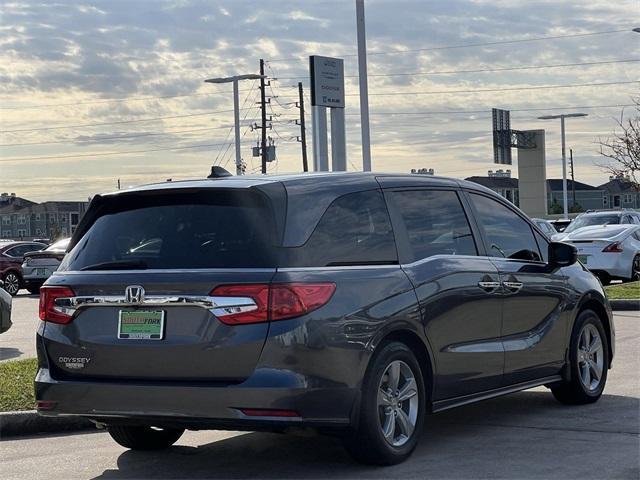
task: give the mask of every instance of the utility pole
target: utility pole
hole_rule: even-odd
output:
[[[362,148],[363,162],[363,171],[371,171],[370,127],[369,122],[368,83],[366,48],[365,13],[364,0],[356,0],[357,41],[358,51],[359,77],[360,107]]]
[[[300,118],[299,122],[301,133],[300,137],[302,150],[303,171],[308,172],[307,148],[306,141],[305,113],[304,108],[303,86],[302,81],[298,83],[299,96],[299,100]]]
[[[267,174],[267,145],[266,104],[264,66],[264,60],[260,58],[260,73],[261,77],[260,81],[261,97],[261,129],[262,127],[261,136],[261,170],[262,174]]]
[[[575,187],[574,170],[573,156],[572,149],[570,149],[570,167],[571,171],[572,191],[572,202],[574,211],[575,211],[576,205],[576,191]]]

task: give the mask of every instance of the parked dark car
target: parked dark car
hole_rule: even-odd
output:
[[[19,241],[0,241],[0,277],[3,281],[5,290],[12,296],[16,295],[19,290],[24,287],[21,267],[24,255],[28,252],[41,250],[47,246],[39,242]]]
[[[24,255],[24,260],[21,267],[24,286],[31,293],[38,293],[39,289],[46,280],[59,266],[66,253],[70,238],[65,238],[55,242],[42,250],[33,252],[29,252]]]
[[[0,280],[0,333],[4,333],[12,327],[11,317],[12,297],[2,288],[4,284],[2,280]]]
[[[171,446],[186,429],[287,430],[307,427],[342,436],[349,451],[361,462],[389,465],[404,460],[415,448],[427,414],[544,384],[562,404],[589,404],[601,397],[614,354],[614,328],[610,307],[599,281],[577,261],[574,246],[550,242],[522,212],[493,192],[474,183],[430,176],[345,173],[262,177],[242,177],[157,184],[95,197],[71,241],[69,254],[41,289],[36,400],[41,415],[80,415],[106,426],[116,442],[131,449],[157,449]]]

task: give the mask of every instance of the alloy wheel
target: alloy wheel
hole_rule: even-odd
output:
[[[8,273],[4,278],[4,288],[11,296],[16,295],[20,287],[20,281],[18,277],[15,273]]]
[[[640,281],[640,255],[636,255],[633,260],[632,273],[631,280],[634,281]]]
[[[579,376],[582,384],[588,392],[592,392],[598,389],[600,385],[602,377],[604,365],[604,352],[601,335],[594,325],[586,323],[580,332],[577,355]]]
[[[418,417],[419,400],[417,383],[412,369],[404,362],[400,360],[394,360],[386,368],[379,383],[378,392],[378,402],[379,424],[385,440],[394,447],[401,447],[409,440],[415,429]]]

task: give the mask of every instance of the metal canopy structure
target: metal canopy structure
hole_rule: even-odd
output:
[[[524,149],[532,149],[536,148],[535,135],[533,131],[521,131],[511,129],[510,120],[510,111],[493,108],[492,113],[493,140],[494,154],[494,163],[511,165],[512,161],[511,148]]]

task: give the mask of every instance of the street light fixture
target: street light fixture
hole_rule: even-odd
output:
[[[239,107],[239,103],[238,82],[241,80],[254,80],[264,78],[265,76],[257,74],[246,74],[242,75],[238,75],[229,77],[222,77],[209,79],[205,79],[205,83],[214,83],[218,84],[223,83],[233,83],[234,120],[235,126],[235,151],[236,175],[242,175],[242,164],[240,148],[240,130]]]
[[[541,120],[561,119],[561,136],[562,162],[563,184],[563,207],[564,219],[568,219],[568,203],[567,180],[566,158],[565,137],[565,118],[584,117],[589,115],[585,113],[572,113],[568,114],[549,115],[537,117]]]

